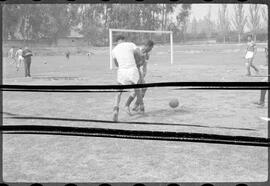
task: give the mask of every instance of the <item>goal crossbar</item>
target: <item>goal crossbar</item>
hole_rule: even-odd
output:
[[[162,33],[167,34],[165,33],[170,34],[174,33],[172,31],[168,31],[154,30],[139,30],[125,29],[109,29],[109,31],[113,31],[124,32],[133,32],[137,33],[135,32],[140,33]]]
[[[113,40],[112,36],[113,38],[112,32],[125,32],[142,33],[155,33],[166,34],[170,34],[170,45],[171,53],[170,51],[171,55],[171,64],[173,64],[173,32],[171,31],[152,30],[141,30],[125,29],[109,29],[109,40],[110,44],[109,48],[110,52],[109,50],[110,60],[110,69],[113,69],[113,63],[112,54],[113,44]]]

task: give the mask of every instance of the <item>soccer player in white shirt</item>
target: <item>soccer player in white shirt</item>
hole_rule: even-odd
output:
[[[249,35],[248,38],[247,48],[246,51],[245,58],[247,61],[246,60],[247,74],[245,75],[250,76],[251,76],[251,72],[250,69],[251,67],[255,70],[257,74],[259,74],[259,70],[258,69],[253,63],[253,61],[257,51],[255,42],[253,41],[252,36],[253,35]]]
[[[125,41],[125,37],[123,36],[118,36],[116,39],[117,44],[113,50],[112,51],[112,56],[115,64],[117,68],[117,80],[118,84],[123,85],[127,85],[136,84],[138,83],[140,79],[134,55],[136,55],[137,50],[137,46],[133,43]],[[120,91],[117,96],[116,98],[116,102],[113,111],[113,121],[118,121],[119,107],[122,92]],[[135,93],[140,104],[140,111],[144,113],[144,106],[140,89],[134,89]],[[130,107],[126,107],[127,112],[130,113],[129,108]]]
[[[15,56],[17,59],[17,65],[16,66],[18,72],[20,67],[20,66],[22,63],[24,59],[22,55],[23,51],[22,48],[20,48],[16,51]]]

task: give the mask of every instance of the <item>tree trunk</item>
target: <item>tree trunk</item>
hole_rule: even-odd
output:
[[[164,26],[165,12],[165,4],[163,4],[162,7],[162,30],[164,30]],[[165,41],[164,36],[164,34],[162,34],[162,42],[164,42]]]
[[[165,13],[165,5],[163,3],[162,8],[162,30],[164,30],[164,21],[165,15],[164,17]]]
[[[238,43],[241,43],[241,33],[239,33],[238,36]]]
[[[104,5],[105,7],[105,24],[104,22],[105,28],[107,28],[107,24],[108,14],[108,9],[106,4]]]

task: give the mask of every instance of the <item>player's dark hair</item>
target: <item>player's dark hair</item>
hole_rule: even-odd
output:
[[[116,42],[118,42],[120,40],[125,40],[125,36],[121,35],[120,35],[116,37]]]
[[[151,40],[147,40],[145,44],[146,46],[153,47],[154,46],[154,42]]]

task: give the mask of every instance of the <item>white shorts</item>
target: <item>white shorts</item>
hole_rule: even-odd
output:
[[[23,61],[25,59],[21,56],[18,56],[18,61]]]
[[[126,85],[131,83],[136,84],[137,84],[140,78],[138,70],[135,66],[134,68],[120,69],[118,69],[117,75],[117,79],[118,83],[123,84],[121,85]]]
[[[245,58],[246,59],[250,59],[254,57],[254,52],[250,51],[247,51]]]

